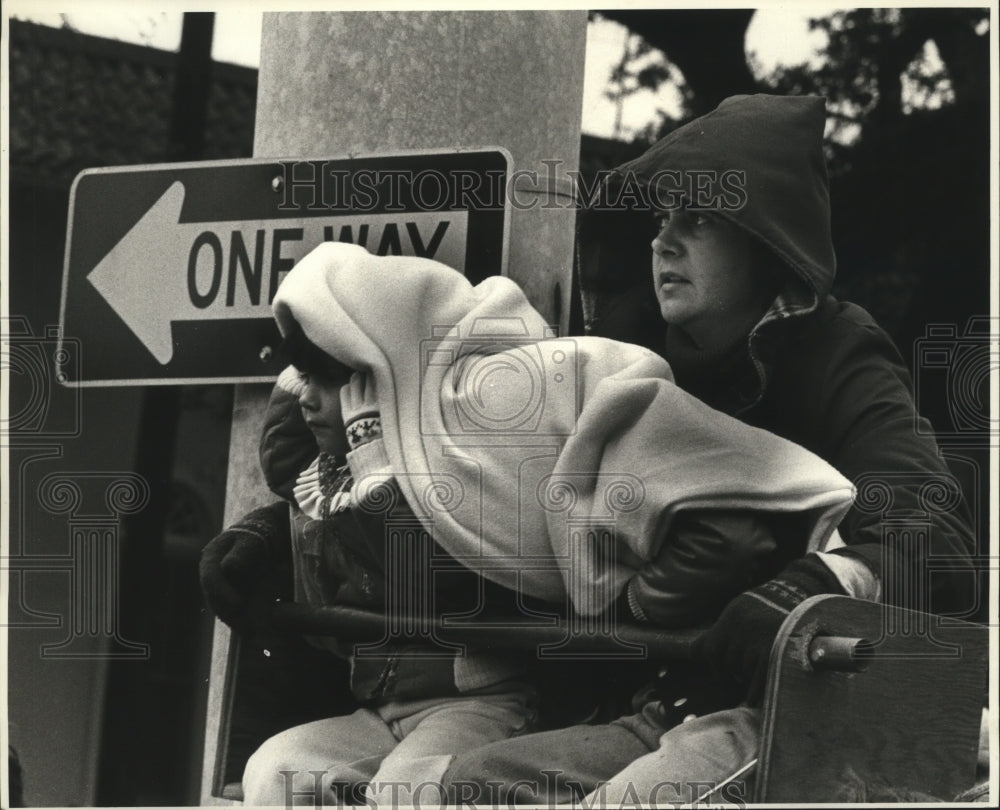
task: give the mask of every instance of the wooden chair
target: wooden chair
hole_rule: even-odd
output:
[[[884,801],[891,796],[952,798],[975,783],[980,724],[987,688],[988,630],[984,627],[837,596],[819,596],[806,601],[787,618],[772,650],[753,800],[760,802],[847,802]],[[275,607],[272,620],[279,631],[273,637],[231,642],[221,688],[213,702],[219,718],[209,724],[208,748],[215,748],[210,794],[215,800],[241,800],[240,779],[245,761],[260,742],[280,730],[313,719],[353,711],[344,664],[304,643],[303,635],[330,635],[363,643],[378,641],[385,631],[383,616],[350,608],[312,608],[284,602]],[[666,632],[647,626],[618,624],[612,632],[555,618],[537,617],[530,623],[436,622],[433,637],[445,643],[471,643],[492,649],[535,650],[564,695],[571,682],[561,680],[560,664],[583,657],[603,666],[607,679],[596,686],[626,698],[654,664],[688,659],[696,631]],[[628,707],[614,704],[594,720],[608,720]],[[550,725],[569,724],[579,717],[549,717]]]

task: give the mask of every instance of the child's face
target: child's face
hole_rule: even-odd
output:
[[[340,390],[349,381],[349,377],[337,378],[315,373],[301,375],[305,386],[299,397],[299,403],[304,419],[315,437],[321,451],[343,457],[347,453],[348,446],[341,409]]]
[[[652,243],[652,264],[654,285],[662,317],[666,322],[697,333],[719,321],[741,321],[756,314],[760,315],[770,302],[771,292],[755,267],[753,246],[750,236],[742,229],[717,216],[684,210],[663,213],[657,220],[658,234]]]

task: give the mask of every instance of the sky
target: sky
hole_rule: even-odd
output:
[[[113,4],[91,0],[16,0],[9,12],[12,16],[54,26],[69,25],[82,32],[172,50],[179,48],[182,13],[177,2],[168,3],[175,10],[163,11],[164,3],[144,0]],[[602,20],[590,24],[588,29],[584,83],[582,127],[586,134],[628,139],[657,117],[657,108],[672,114],[678,113],[680,97],[674,85],[664,84],[658,92],[640,91],[623,103],[620,127],[616,132],[616,105],[604,95],[611,71],[621,56],[629,32],[618,24]],[[801,2],[793,6],[786,3],[762,3],[747,32],[747,48],[768,71],[779,63],[793,64],[807,60],[822,43],[818,34],[808,32],[807,21],[810,16],[821,16],[832,11],[832,6]],[[262,13],[251,4],[229,0],[214,0],[191,8],[216,11],[213,59],[256,67],[259,59]]]

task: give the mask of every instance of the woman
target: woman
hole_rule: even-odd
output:
[[[714,111],[674,131],[610,177],[585,215],[581,270],[585,314],[594,333],[643,342],[660,351],[670,364],[678,385],[715,408],[795,442],[818,454],[861,489],[871,482],[890,495],[893,509],[921,509],[920,488],[948,473],[929,428],[916,412],[909,375],[889,337],[862,308],[830,296],[835,271],[827,177],[822,145],[826,106],[822,98],[755,95],[728,98]],[[456,799],[545,803],[595,797],[601,801],[694,802],[707,788],[741,773],[756,754],[759,709],[771,647],[782,621],[797,604],[816,594],[843,594],[937,613],[963,609],[966,583],[960,570],[974,550],[966,506],[932,515],[929,543],[883,532],[880,513],[855,505],[838,526],[843,543],[796,559],[771,580],[735,597],[698,642],[690,678],[704,687],[696,702],[721,709],[684,724],[653,691],[637,713],[605,725],[583,725],[492,744],[457,758],[444,778]],[[655,212],[652,247],[653,292],[637,286],[641,230]],[[953,561],[954,570],[921,577],[928,555]],[[914,592],[905,587],[912,580],[929,582],[929,592]],[[672,787],[651,797],[648,790],[666,781]]]

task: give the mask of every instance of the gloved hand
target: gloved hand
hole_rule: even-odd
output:
[[[352,494],[355,503],[364,510],[386,514],[395,504],[395,492],[388,485],[393,476],[385,448],[374,380],[369,374],[353,373],[348,384],[340,389],[341,409],[350,450],[347,455],[347,462],[355,482]]]
[[[351,376],[348,384],[342,387],[340,391],[341,409],[350,450],[354,450],[363,445],[382,437],[381,421],[375,389],[374,379],[368,374],[356,372]]]
[[[223,622],[242,634],[252,634],[259,611],[254,599],[262,580],[291,559],[291,541],[288,505],[282,501],[267,507],[256,509],[208,543],[202,551],[199,569],[201,586],[207,605]]]
[[[736,597],[728,604],[713,626],[694,642],[693,655],[706,664],[711,674],[735,696],[757,706],[762,698],[767,677],[771,650],[782,623],[791,611],[808,597],[821,594],[846,594],[837,577],[815,554],[810,554],[791,563],[779,576]]]

